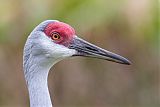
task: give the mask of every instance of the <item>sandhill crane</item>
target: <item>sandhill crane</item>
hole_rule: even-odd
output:
[[[50,97],[47,80],[49,71],[52,66],[56,63],[68,57],[74,56],[78,56],[93,57],[107,60],[123,64],[125,64],[129,65],[130,61],[123,57],[103,49],[88,42],[76,36],[75,30],[69,25],[65,23],[55,20],[46,20],[38,25],[31,33],[28,37],[28,38],[24,47],[23,65],[25,78],[27,85],[29,93],[30,105],[32,107],[52,107],[52,103]]]

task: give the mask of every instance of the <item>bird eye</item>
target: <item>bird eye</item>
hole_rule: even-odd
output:
[[[59,40],[60,38],[60,34],[56,32],[52,32],[54,33],[51,33],[51,38],[54,40]]]

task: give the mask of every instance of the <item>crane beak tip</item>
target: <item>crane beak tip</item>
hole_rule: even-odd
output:
[[[131,65],[132,64],[131,61],[127,60],[128,61],[123,62],[123,64],[127,65]]]

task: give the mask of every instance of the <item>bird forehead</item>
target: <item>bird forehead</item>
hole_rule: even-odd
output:
[[[73,28],[69,25],[65,23],[61,22],[51,22],[53,23],[49,23],[46,27],[45,30],[46,34],[48,32],[55,31],[59,31],[57,32],[62,33],[68,36],[72,36],[75,35],[75,31],[74,28]]]

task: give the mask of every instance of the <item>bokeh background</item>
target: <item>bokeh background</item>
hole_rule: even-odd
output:
[[[82,38],[108,50],[119,54],[126,57],[133,62],[131,66],[122,65],[98,59],[84,58],[79,57],[75,58],[71,58],[61,61],[52,68],[49,77],[49,87],[52,99],[55,107],[160,107],[160,85],[159,63],[160,57],[158,45],[159,45],[158,40],[159,35],[158,22],[160,25],[160,21],[158,17],[159,4],[157,0],[0,0],[0,107],[28,107],[29,105],[28,93],[24,78],[22,65],[23,47],[28,36],[35,26],[39,24],[42,21],[48,19],[56,19],[68,23],[76,29],[78,35]]]

